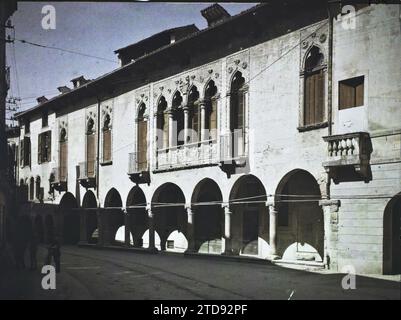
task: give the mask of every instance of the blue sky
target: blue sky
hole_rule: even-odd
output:
[[[207,26],[205,19],[200,15],[200,10],[212,4],[210,3],[148,3],[144,2],[130,3],[86,3],[20,2],[12,18],[12,22],[15,27],[15,38],[50,46],[59,47],[109,59],[117,62],[114,63],[64,52],[37,47],[17,42],[13,44],[7,44],[7,64],[11,66],[11,89],[8,96],[18,96],[22,98],[20,111],[36,105],[36,97],[43,95],[50,97],[57,95],[57,87],[65,85],[72,86],[70,80],[75,77],[81,75],[91,79],[95,78],[118,67],[117,58],[113,51],[163,30],[170,28],[194,23],[200,30]],[[56,30],[44,30],[40,24],[44,16],[41,11],[43,6],[50,4],[56,8]],[[232,15],[236,14],[255,5],[250,3],[225,3],[221,5]]]

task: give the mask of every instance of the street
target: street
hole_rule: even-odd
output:
[[[40,270],[34,271],[25,270],[17,271],[9,268],[2,272],[2,280],[0,284],[0,299],[136,299],[140,300],[161,299],[222,299],[226,300],[239,299],[282,299],[286,300],[309,299],[400,299],[400,282],[356,276],[356,290],[342,290],[341,281],[344,275],[338,274],[321,274],[284,268],[273,265],[230,261],[219,259],[188,257],[172,254],[160,254],[156,255],[132,252],[73,247],[62,247],[61,273],[56,275],[56,290],[43,290],[41,286],[42,276]],[[44,261],[45,250],[41,249],[38,259],[39,265]]]

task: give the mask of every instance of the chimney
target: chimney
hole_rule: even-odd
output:
[[[202,16],[206,19],[208,23],[208,27],[215,25],[220,22],[225,20],[230,17],[230,15],[223,7],[216,3],[202,10],[201,11]]]
[[[44,96],[40,96],[42,97],[39,97],[35,100],[37,100],[38,104],[42,104],[47,101],[49,100]]]
[[[60,93],[63,94],[71,91],[71,89],[69,87],[65,86],[61,86],[57,88]]]
[[[73,83],[73,87],[76,88],[80,87],[81,86],[90,81],[90,80],[85,79],[83,76],[79,76],[79,77],[72,79],[71,82]]]

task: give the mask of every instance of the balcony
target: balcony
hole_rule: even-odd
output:
[[[96,168],[95,166],[96,162],[94,161],[85,161],[87,162],[83,162],[79,163],[79,170],[78,179],[81,185],[85,188],[95,188],[96,186]]]
[[[233,133],[231,132],[220,135],[220,150],[219,165],[222,170],[228,173],[234,173],[236,167],[243,167],[246,165],[247,159],[246,147],[244,135],[242,131],[238,131]]]
[[[155,172],[162,171],[177,170],[181,169],[213,165],[217,165],[219,160],[218,156],[217,141],[215,140],[205,140],[207,141],[197,142],[169,148],[157,150],[157,154],[155,166]]]
[[[336,185],[341,182],[356,181],[363,181],[366,183],[372,179],[372,175],[370,165],[370,157],[372,150],[371,140],[369,134],[365,132],[358,132],[354,133],[337,135],[322,137],[328,144],[328,155],[327,159],[323,164],[326,171],[333,180]]]
[[[51,174],[50,182],[51,188],[60,192],[65,191],[67,191],[67,168],[68,167],[65,166],[61,167],[56,167],[52,169]]]
[[[145,155],[144,160],[138,152],[132,152],[134,153],[129,153],[128,170],[128,174],[132,182],[139,184],[142,183],[150,183],[150,176],[149,172],[148,163],[146,160],[146,156]]]

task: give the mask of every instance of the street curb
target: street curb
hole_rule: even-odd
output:
[[[76,246],[83,248],[88,248],[98,250],[107,250],[118,251],[131,252],[147,254],[158,254],[158,250],[151,250],[144,248],[130,248],[126,247],[110,246],[102,246],[87,244],[79,244]]]
[[[234,256],[211,254],[184,252],[185,253],[172,252],[162,251],[164,252],[156,251],[151,251],[145,248],[132,248],[112,246],[102,246],[87,244],[78,244],[77,247],[99,250],[105,250],[120,251],[138,253],[149,254],[153,254],[172,255],[179,256],[187,258],[191,257],[201,259],[208,259],[238,262],[245,263],[249,263],[267,265],[275,265],[269,260],[249,257],[239,256]]]
[[[183,254],[185,258],[192,257],[202,259],[210,259],[219,260],[232,261],[244,263],[249,263],[267,265],[273,265],[273,263],[269,260],[257,258],[248,257],[240,256],[232,256],[226,255],[212,254],[198,253],[186,252]]]

